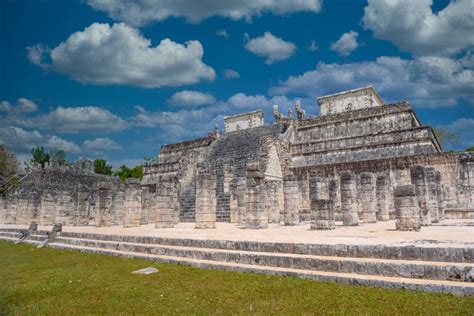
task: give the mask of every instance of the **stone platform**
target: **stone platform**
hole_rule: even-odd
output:
[[[194,223],[181,223],[171,229],[155,229],[153,224],[129,229],[117,226],[107,227],[63,227],[63,233],[48,247],[119,256],[132,257],[194,266],[210,269],[220,269],[292,276],[342,283],[454,293],[461,295],[474,295],[474,220],[447,220],[436,226],[423,227],[421,232],[395,232],[393,221],[381,222],[355,227],[344,227],[336,222],[336,229],[331,231],[310,231],[310,224],[291,226],[270,225],[268,229],[260,230],[244,229],[229,223],[217,223],[217,229],[194,229]],[[26,226],[2,225],[0,229],[0,240],[15,241],[18,237],[18,229]],[[46,232],[51,227],[39,227],[39,231],[30,238],[29,243],[38,243],[45,238]]]

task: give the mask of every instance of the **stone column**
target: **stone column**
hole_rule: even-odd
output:
[[[28,210],[29,196],[27,192],[20,192],[16,194],[16,205],[17,203],[16,212],[16,219],[15,224],[20,225],[29,225]]]
[[[377,212],[377,221],[387,221],[390,219],[389,214],[389,200],[390,196],[388,193],[388,180],[386,175],[379,175],[376,180],[376,186]]]
[[[243,226],[245,226],[246,214],[246,177],[237,177],[236,190],[237,205],[238,215],[237,221],[238,225]]]
[[[359,195],[360,206],[362,213],[362,219],[364,223],[376,223],[377,219],[376,218],[376,213],[377,207],[376,200],[375,179],[373,174],[368,172],[364,172],[360,174],[361,184]]]
[[[281,181],[277,180],[270,180],[265,182],[267,199],[266,200],[265,206],[267,210],[269,221],[271,223],[280,223],[280,209],[279,205]]]
[[[311,229],[320,230],[330,230],[335,228],[335,223],[334,202],[328,199],[329,195],[327,184],[324,178],[320,177],[316,175],[311,175],[309,179],[309,194],[310,198],[311,218]]]
[[[54,222],[56,215],[56,198],[52,193],[48,192],[43,192],[40,209],[40,216],[39,225],[42,226],[50,226],[54,224]]]
[[[123,220],[123,227],[139,227],[140,225],[142,204],[141,197],[141,190],[140,179],[134,178],[126,179],[125,190],[124,204],[123,209],[124,209]]]
[[[113,189],[112,202],[112,219],[113,225],[124,225],[125,203],[125,189],[122,184],[118,186]]]
[[[230,222],[233,223],[238,223],[238,206],[237,199],[236,184],[236,180],[237,179],[233,178],[230,184],[230,198],[229,202],[230,218]]]
[[[85,226],[89,224],[89,210],[90,204],[89,199],[93,198],[92,197],[90,193],[86,191],[83,187],[82,189],[78,189],[76,193],[76,206],[75,213],[73,221],[73,225],[76,226]]]
[[[100,182],[97,184],[96,207],[95,227],[105,227],[112,226],[112,206],[113,198],[112,185],[108,182]]]
[[[342,220],[342,217],[340,213],[340,199],[338,196],[338,181],[334,179],[330,180],[329,179],[328,188],[328,192],[329,200],[333,201],[334,207],[335,215],[337,220]]]
[[[196,201],[195,205],[196,209],[195,214],[195,228],[200,229],[209,229],[216,228],[216,174],[211,173],[207,170],[198,170],[197,174],[196,185]]]
[[[402,231],[419,231],[421,227],[420,214],[419,204],[417,194],[417,190],[415,185],[404,185],[398,186],[394,189],[394,204],[396,216],[396,229]]]
[[[444,220],[444,203],[443,194],[442,179],[441,172],[436,170],[435,177],[436,190],[438,205],[438,210],[439,218],[440,220]]]
[[[5,224],[16,224],[17,214],[17,198],[16,194],[11,194],[7,196],[6,206],[5,219]]]
[[[76,206],[75,201],[75,192],[70,190],[60,190],[57,195],[57,210],[56,217],[54,223],[57,224],[68,225],[72,224],[72,218],[75,211]]]
[[[284,177],[283,185],[284,199],[284,225],[298,225],[300,221],[299,212],[299,195],[298,180],[297,176],[290,172],[288,172]]]
[[[420,211],[421,225],[426,226],[431,225],[431,217],[427,207],[427,202],[426,204],[427,197],[426,176],[424,166],[414,166],[410,168],[411,178],[412,184],[415,185]]]
[[[354,226],[358,225],[358,221],[359,219],[358,214],[357,191],[356,180],[356,176],[351,172],[347,171],[340,174],[341,200],[341,209],[343,224],[345,226]]]
[[[439,221],[438,199],[437,195],[436,180],[436,170],[432,167],[426,167],[425,170],[426,177],[427,197],[426,203],[428,211],[430,215],[431,221],[433,223],[438,223]]]
[[[36,191],[35,191],[29,193],[29,198],[28,209],[27,214],[28,212],[29,223],[27,224],[33,223],[31,222],[38,223],[39,221],[39,217],[41,201],[41,193]]]
[[[311,200],[311,230],[331,230],[335,229],[335,220],[334,205],[333,201],[326,199],[319,199],[315,200]]]
[[[261,170],[259,163],[249,163],[247,166],[247,188],[246,192],[247,214],[245,223],[245,227],[255,229],[264,228],[268,228],[268,214],[265,205],[266,196],[265,191],[265,178],[264,174]]]
[[[156,208],[155,215],[156,215],[155,222],[155,228],[170,228],[174,227],[175,217],[175,210],[174,191],[176,188],[175,181],[177,180],[173,177],[165,177],[160,177],[156,186],[155,204],[154,207]]]

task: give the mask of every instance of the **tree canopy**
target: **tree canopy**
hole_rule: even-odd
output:
[[[16,158],[16,155],[3,145],[0,145],[0,195],[3,195],[7,185],[11,181],[15,181],[18,170],[19,164]]]
[[[132,168],[127,167],[126,165],[122,165],[114,174],[114,175],[119,177],[123,182],[128,178],[137,178],[141,179],[143,176],[143,165],[139,165]]]
[[[100,174],[109,175],[113,175],[112,166],[109,165],[105,159],[95,159],[94,162],[94,172]]]

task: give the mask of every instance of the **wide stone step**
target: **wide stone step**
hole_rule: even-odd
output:
[[[380,245],[324,244],[284,243],[249,241],[219,240],[211,240],[180,238],[169,238],[144,236],[114,235],[72,232],[63,232],[61,235],[65,237],[96,240],[151,244],[205,248],[234,250],[279,253],[304,254],[310,255],[361,258],[391,259],[398,260],[412,260],[429,261],[474,263],[474,247],[456,247],[401,245]],[[6,228],[1,228],[0,232],[13,232],[17,233],[18,229]],[[46,236],[47,231],[39,231],[34,234]]]
[[[329,272],[279,267],[272,267],[230,262],[219,262],[208,260],[186,258],[151,254],[139,253],[128,251],[79,246],[55,242],[49,245],[50,248],[62,249],[132,258],[138,258],[161,262],[193,266],[205,269],[218,269],[241,272],[251,272],[265,274],[295,277],[346,284],[360,285],[400,289],[419,290],[434,292],[441,292],[452,293],[458,295],[474,295],[474,283],[464,282],[418,279],[382,276],[362,275],[352,273]],[[4,237],[0,237],[3,240],[14,241],[14,238]],[[38,241],[28,240],[27,243],[34,244],[38,244]]]
[[[140,253],[152,254],[224,262],[230,262],[263,266],[283,267],[299,269],[346,273],[355,273],[365,275],[378,275],[409,278],[421,278],[437,280],[447,280],[469,282],[474,282],[474,264],[441,262],[363,258],[357,258],[326,256],[302,255],[297,254],[273,253],[222,249],[202,248],[135,243],[116,242],[65,237],[61,236],[57,238],[55,242],[77,246],[99,248]],[[32,235],[30,239],[38,241],[44,240],[44,236]]]
[[[71,232],[63,232],[61,236],[66,237],[122,242],[153,244],[207,248],[250,251],[277,253],[284,253],[346,257],[372,258],[387,259],[418,260],[449,262],[459,262],[474,263],[474,247],[431,247],[425,246],[421,247],[412,245],[364,245],[342,244],[315,244],[248,241],[222,240],[195,239],[183,238],[172,238],[141,236],[113,235]]]

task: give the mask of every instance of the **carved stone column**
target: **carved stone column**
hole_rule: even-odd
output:
[[[52,193],[48,192],[43,192],[40,209],[40,218],[39,225],[42,226],[49,226],[54,224],[54,222],[56,215],[56,198]]]
[[[237,221],[238,225],[243,226],[245,226],[246,216],[246,212],[247,208],[246,203],[246,181],[247,183],[246,177],[237,177],[236,190],[237,205],[238,215]]]
[[[285,208],[284,217],[284,225],[298,225],[300,221],[299,212],[299,195],[298,180],[297,176],[290,172],[284,176],[283,186],[284,196],[284,210]]]
[[[266,191],[266,197],[267,197],[266,201],[265,206],[267,210],[269,221],[271,223],[280,223],[280,206],[279,208],[280,193],[282,182],[278,180],[270,180],[265,183]]]
[[[377,221],[387,221],[390,219],[389,214],[389,197],[388,180],[386,175],[379,175],[376,180],[376,186],[377,212]]]
[[[99,182],[97,185],[97,194],[96,198],[97,200],[96,205],[96,209],[95,226],[100,227],[105,227],[112,226],[112,206],[113,198],[112,185],[107,182]]]
[[[357,191],[356,180],[356,176],[351,172],[346,171],[341,173],[340,177],[341,197],[341,209],[343,224],[345,226],[354,226],[358,225],[358,221],[359,219],[358,214]]]
[[[426,167],[425,170],[426,177],[427,197],[426,203],[428,211],[430,215],[431,221],[433,223],[439,223],[439,217],[438,200],[436,182],[436,170],[432,167]]]
[[[195,228],[200,229],[210,229],[216,227],[216,174],[211,173],[207,170],[198,170],[197,174],[196,187],[196,199]]]
[[[377,207],[376,200],[375,179],[373,174],[368,172],[364,172],[360,174],[361,184],[359,195],[360,206],[362,209],[362,219],[364,223],[374,223],[377,221],[376,214]]]
[[[330,230],[335,228],[335,223],[334,202],[328,199],[329,195],[327,185],[325,179],[316,175],[311,175],[309,179],[309,189],[311,213],[311,229],[318,230]]]
[[[123,226],[126,227],[139,227],[141,218],[142,202],[141,197],[142,199],[141,190],[140,179],[134,178],[130,178],[126,180],[125,193],[124,203]]]
[[[436,190],[438,205],[438,210],[439,218],[440,220],[444,220],[444,211],[445,205],[443,197],[442,177],[440,171],[436,171],[435,176]]]
[[[175,219],[175,197],[174,190],[176,190],[176,181],[175,177],[170,177],[162,176],[158,181],[156,185],[156,190],[154,207],[156,208],[155,213],[155,228],[170,228],[174,227]]]
[[[266,194],[265,181],[265,176],[258,163],[251,163],[247,165],[247,188],[246,192],[247,214],[245,226],[247,228],[251,228],[255,229],[260,228],[268,228],[268,213],[265,207]]]
[[[420,211],[421,225],[426,226],[431,225],[431,217],[429,211],[427,207],[427,192],[426,179],[425,168],[422,166],[414,166],[410,169],[412,185],[415,185]]]
[[[417,194],[417,190],[415,185],[403,185],[395,187],[394,192],[394,204],[396,216],[396,229],[402,231],[419,231],[421,227],[420,214],[419,204]]]

